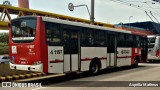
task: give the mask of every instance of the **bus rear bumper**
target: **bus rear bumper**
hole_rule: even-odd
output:
[[[12,64],[10,61],[9,66],[10,64],[10,69],[20,70],[31,71],[43,72],[43,65],[42,64],[36,65],[24,65]]]

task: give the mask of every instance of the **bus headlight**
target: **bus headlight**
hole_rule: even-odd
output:
[[[37,61],[33,62],[33,65],[37,65],[41,64],[41,61]]]
[[[11,63],[14,64],[15,64],[15,60],[11,60]]]

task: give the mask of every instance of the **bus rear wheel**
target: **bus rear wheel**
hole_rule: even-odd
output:
[[[134,62],[133,67],[138,67],[139,59],[137,58],[135,58]]]
[[[100,69],[100,67],[97,62],[92,62],[90,66],[90,67],[89,71],[91,75],[97,75],[99,73]]]

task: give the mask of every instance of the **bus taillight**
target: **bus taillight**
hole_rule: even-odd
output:
[[[159,48],[156,52],[156,57],[158,57],[160,53],[159,52]]]

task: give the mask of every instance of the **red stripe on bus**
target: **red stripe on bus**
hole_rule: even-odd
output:
[[[93,59],[94,58],[84,58],[86,59],[81,59],[81,61],[89,61]],[[103,57],[98,59],[102,60],[106,60],[108,58],[106,57]]]
[[[81,59],[81,61],[88,61],[94,59],[92,58],[84,58],[86,59]]]
[[[64,60],[54,60],[50,61],[50,63],[55,63],[64,62]]]
[[[98,59],[102,60],[106,60],[108,58],[106,57],[103,57]]]
[[[117,58],[131,58],[133,56],[117,56]]]

